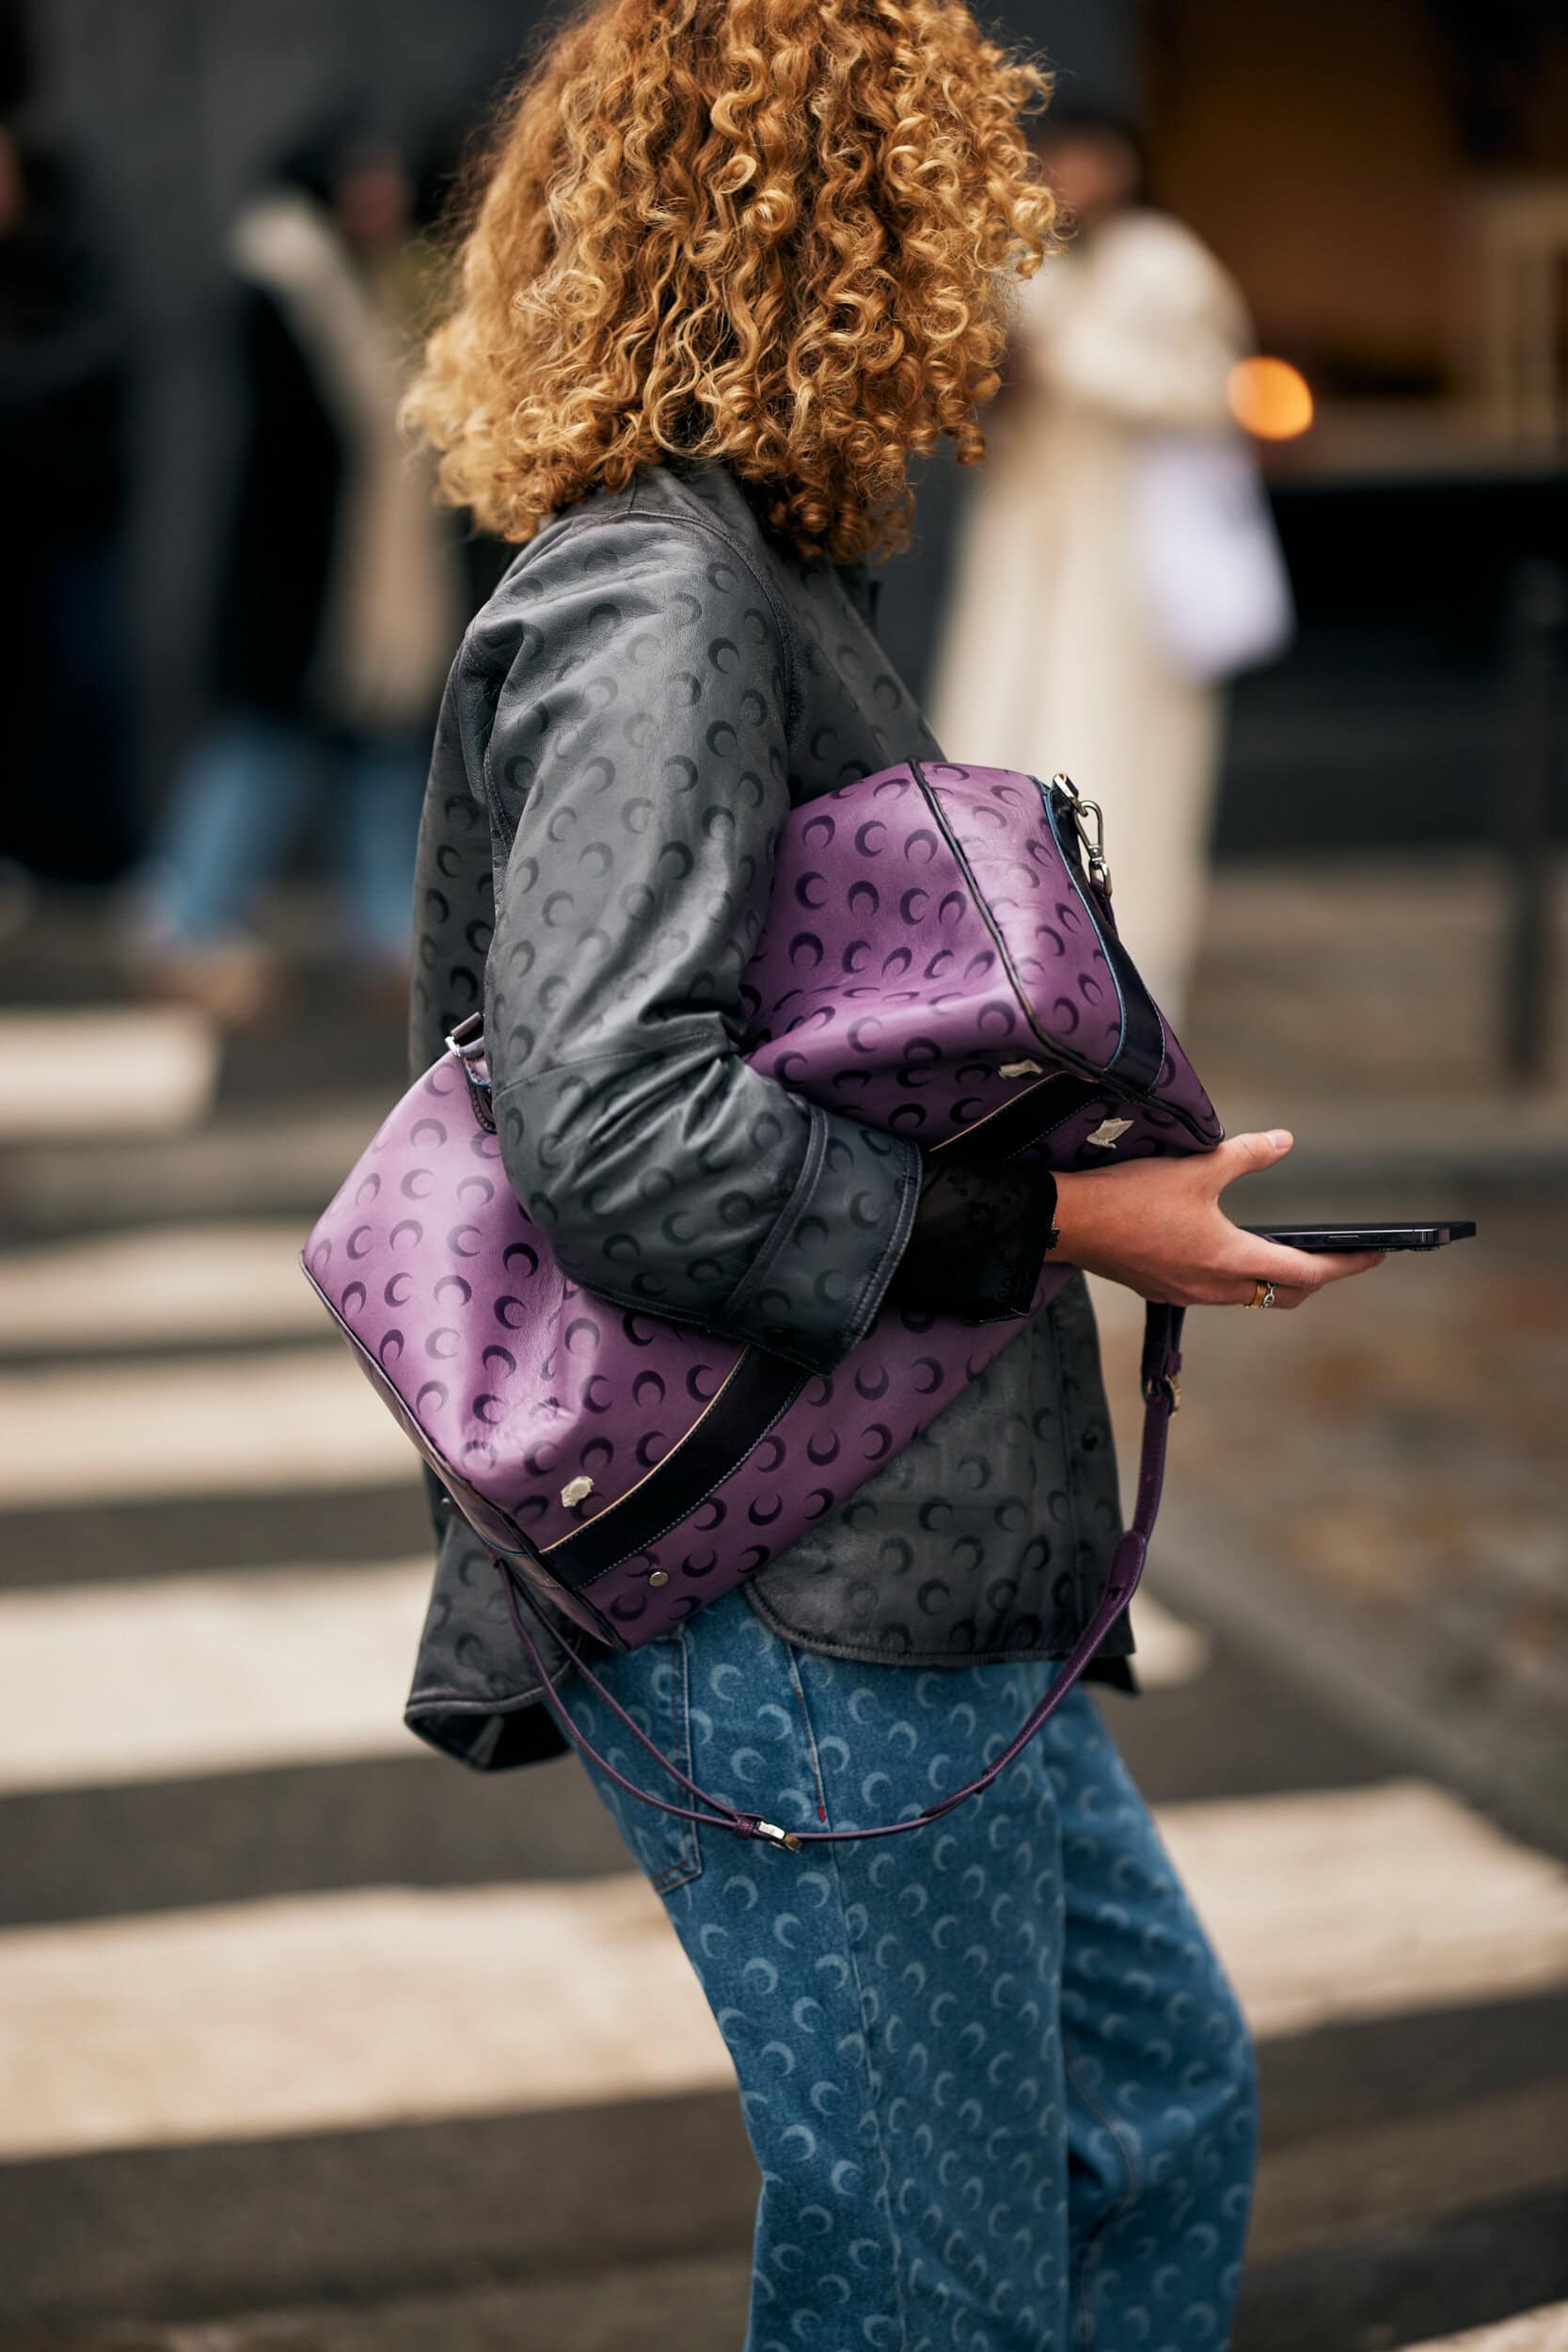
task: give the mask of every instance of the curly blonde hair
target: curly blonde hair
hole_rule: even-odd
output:
[[[527,542],[547,517],[597,485],[624,488],[636,469],[669,455],[721,458],[756,490],[768,525],[804,555],[846,561],[902,544],[909,523],[908,461],[950,436],[963,463],[985,453],[974,408],[998,389],[1009,274],[1031,275],[1053,242],[1053,203],[1030,150],[1023,117],[1049,94],[1047,72],[985,39],[963,0],[600,0],[555,36],[502,115],[463,242],[455,305],[431,339],[408,413],[440,453],[441,495],[504,539]]]

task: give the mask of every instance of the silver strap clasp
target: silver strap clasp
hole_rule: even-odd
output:
[[[1069,798],[1076,829],[1085,852],[1090,880],[1102,889],[1108,898],[1112,893],[1111,872],[1104,854],[1103,811],[1098,803],[1083,797],[1065,771],[1058,771],[1052,777],[1053,786],[1060,789]]]
[[[482,1012],[475,1011],[458,1023],[444,1040],[446,1048],[466,1062],[483,1059],[484,1051]]]

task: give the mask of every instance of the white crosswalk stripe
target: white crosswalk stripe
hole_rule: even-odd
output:
[[[381,1566],[292,1565],[0,1594],[0,1653],[7,1661],[8,1701],[0,1712],[0,1791],[109,1784],[389,1754],[426,1753],[402,1726],[401,1708],[431,1581],[431,1562],[424,1556]],[[1139,1675],[1150,1689],[1188,1679],[1203,1668],[1205,1638],[1149,1600],[1138,1600]]]
[[[1475,1812],[1431,1784],[1411,1779],[1355,1788],[1225,1801],[1159,1811],[1162,1831],[1260,2032],[1300,2032],[1331,2020],[1386,2015],[1568,1983],[1568,1874],[1559,1863],[1506,1837]]]
[[[439,1893],[373,1890],[228,1906],[0,1937],[0,2075],[9,2085],[0,2126],[0,2157],[294,2133],[622,2099],[722,2084],[729,2059],[701,1993],[645,1881],[633,1874],[578,1886],[509,1886]]]
[[[0,1345],[15,1353],[62,1354],[114,1347],[166,1347],[197,1341],[227,1343],[291,1335],[319,1337],[326,1327],[323,1309],[299,1270],[298,1256],[304,1236],[303,1219],[250,1223],[200,1222],[76,1241],[0,1257]]]
[[[7,1661],[8,1703],[0,1710],[0,1792],[166,1778],[393,1753],[427,1754],[402,1726],[401,1708],[431,1581],[430,1562],[423,1558],[379,1566],[295,1566],[9,1594],[0,1597],[0,1653]]]
[[[1406,2352],[1568,2352],[1568,2303],[1560,2303],[1515,2316],[1498,2324],[1406,2347]]]
[[[1141,1590],[1132,1605],[1131,1621],[1135,1634],[1137,1679],[1145,1689],[1165,1689],[1196,1679],[1206,1670],[1213,1646],[1206,1632],[1177,1616],[1151,1595]]]
[[[211,1104],[218,1069],[218,1041],[212,1025],[193,1011],[176,1008],[94,1008],[5,1014],[0,1020],[0,1142],[178,1131],[192,1126]],[[83,1072],[91,1071],[91,1084],[82,1083]]]
[[[20,1507],[377,1486],[415,1477],[412,1448],[341,1344],[328,1336],[320,1346],[268,1353],[211,1355],[198,1360],[47,1369],[0,1375],[0,1424],[7,1440],[0,1461],[0,1507]]]
[[[381,1888],[9,1932],[0,1937],[0,2077],[11,2086],[0,2122],[0,2156],[376,2125],[395,2121],[610,2102],[728,2082],[728,2058],[660,1905],[640,1876],[573,1884],[504,1885],[429,1894]],[[1259,2035],[1568,1983],[1568,1873],[1508,1840],[1451,1799],[1421,1784],[1395,1782],[1365,1789],[1164,1808],[1161,1829],[1210,1923]]]

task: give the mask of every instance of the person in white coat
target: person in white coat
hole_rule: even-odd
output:
[[[1138,201],[1141,163],[1133,138],[1110,121],[1084,119],[1047,126],[1044,167],[1070,215],[1068,246],[1021,288],[1015,354],[990,435],[990,451],[965,519],[932,702],[932,724],[949,757],[1048,775],[1062,769],[1103,809],[1117,921],[1159,1003],[1180,1021],[1197,948],[1222,723],[1221,675],[1275,651],[1289,628],[1289,597],[1251,460],[1230,422],[1227,382],[1251,339],[1245,308],[1234,283],[1193,231]]]

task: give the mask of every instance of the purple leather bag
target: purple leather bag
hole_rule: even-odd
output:
[[[520,1640],[544,1670],[516,1594],[528,1590],[615,1650],[642,1645],[764,1567],[924,1428],[1019,1331],[1016,1320],[980,1325],[886,1305],[861,1343],[827,1377],[697,1329],[609,1304],[565,1278],[502,1169],[477,1015],[396,1106],[312,1231],[302,1258],[306,1272],[369,1376],[502,1571]],[[930,762],[903,764],[826,794],[794,812],[779,841],[768,926],[745,977],[748,1060],[792,1089],[938,1152],[956,1146],[1001,1161],[1034,1155],[1057,1171],[1213,1148],[1223,1134],[1209,1099],[1116,935],[1097,812],[1065,779]],[[1145,1351],[1146,1441],[1138,1507],[1100,1606],[1029,1725],[965,1795],[992,1779],[1059,1701],[1132,1595],[1151,1527],[1179,1362],[1180,1313],[1151,1309]],[[786,1843],[781,1831],[704,1798],[702,1812],[633,1791],[663,1808]],[[1032,1311],[1042,1308],[1071,1272],[1053,1265],[1040,1276]],[[580,1653],[563,1642],[575,1666],[604,1691]]]

